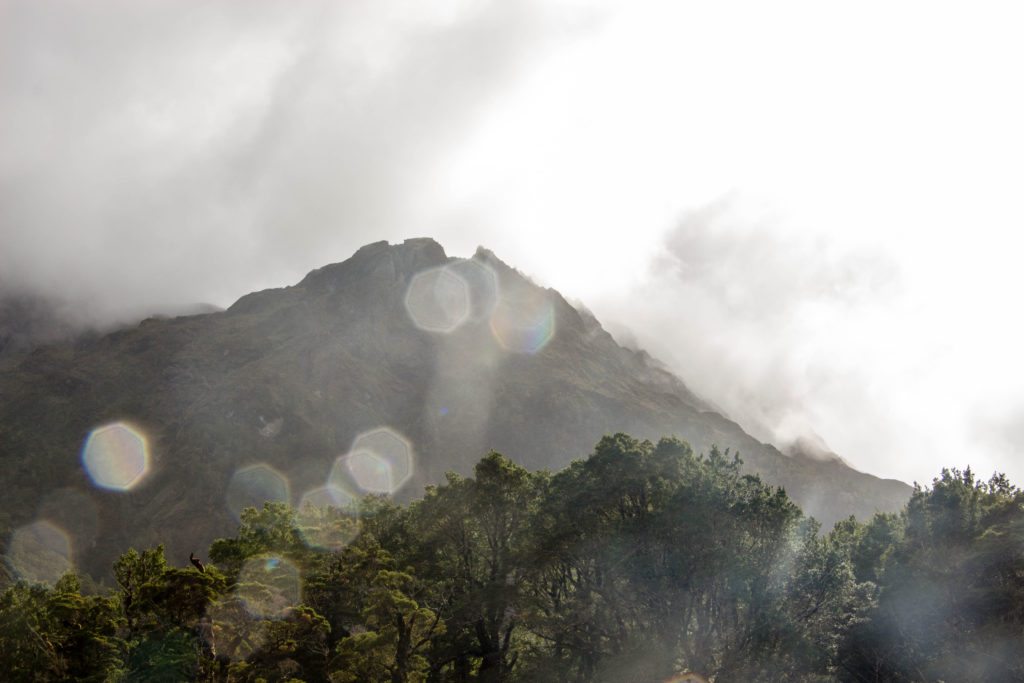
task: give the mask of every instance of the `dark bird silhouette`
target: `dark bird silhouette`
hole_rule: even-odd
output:
[[[194,557],[194,553],[190,553],[189,561],[201,572],[205,572],[205,568],[202,562],[198,558]]]

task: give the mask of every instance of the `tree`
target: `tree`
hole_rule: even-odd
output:
[[[250,507],[241,512],[241,522],[236,538],[216,539],[210,547],[209,557],[232,579],[237,576],[246,560],[257,555],[272,553],[288,557],[297,562],[302,562],[314,554],[306,544],[300,532],[296,512],[284,503],[274,501],[265,503],[261,509]]]
[[[362,615],[365,630],[352,633],[338,644],[338,658],[340,665],[331,676],[332,683],[420,683],[426,681],[429,664],[426,654],[434,638],[444,633],[445,627],[438,614],[420,604],[409,595],[414,589],[415,580],[410,574],[382,569],[375,577],[370,588]]]
[[[69,573],[51,587],[17,581],[0,594],[0,660],[4,680],[291,681],[347,683],[593,683],[665,681],[686,670],[722,683],[757,680],[813,681],[1024,680],[1024,494],[1001,476],[978,482],[971,471],[944,470],[928,490],[918,487],[903,513],[844,520],[826,535],[783,492],[741,472],[740,458],[714,448],[704,457],[679,440],[643,441],[620,434],[601,439],[591,456],[555,474],[528,472],[495,452],[482,458],[470,479],[453,474],[406,508],[379,497],[361,501],[358,525],[348,512],[321,511],[302,521],[283,503],[245,511],[237,536],[214,541],[206,571],[169,566],[162,547],[126,552],[114,563],[115,591],[85,596],[79,578]],[[326,550],[310,527],[344,541]]]
[[[477,680],[488,683],[510,680],[519,656],[514,636],[519,625],[520,595],[527,568],[525,550],[529,539],[531,511],[536,502],[541,475],[534,475],[497,453],[491,452],[476,465],[472,480],[449,474],[446,485],[428,488],[424,499],[410,508],[415,547],[407,559],[417,567],[420,577],[432,583],[434,599],[447,625],[446,642],[438,644],[439,659],[435,666],[454,668],[457,681],[467,679],[471,670],[476,670]]]
[[[5,680],[20,681],[78,680],[87,681],[104,681],[116,679],[120,675],[125,644],[117,635],[120,624],[116,600],[108,597],[80,595],[78,577],[67,573],[51,588],[23,583],[14,584],[0,595],[0,662],[3,666]]]
[[[226,580],[214,567],[203,573],[191,567],[179,568],[168,566],[162,546],[140,552],[132,548],[117,559],[113,565],[115,580],[119,588],[120,608],[124,620],[127,649],[127,665],[129,676],[151,680],[179,680],[213,668],[215,648],[207,614],[216,596],[226,588]]]
[[[841,561],[814,568],[820,554],[804,545],[815,529],[799,534],[800,511],[784,493],[740,473],[741,460],[714,449],[705,457],[696,457],[686,443],[669,438],[654,444],[620,434],[602,439],[589,460],[577,462],[553,477],[534,526],[539,530],[531,562],[535,569],[531,630],[543,644],[533,647],[531,671],[547,680],[662,680],[685,668],[721,680],[771,680],[793,662],[787,658],[793,647],[804,647],[806,634],[786,602],[813,589],[819,602],[845,572]],[[792,568],[802,564],[804,585],[794,583]]]
[[[904,535],[888,551],[879,579],[878,599],[863,619],[851,629],[839,657],[847,681],[901,681],[941,679],[964,681],[1020,680],[1024,673],[1024,495],[999,475],[986,482],[977,481],[971,471],[944,470],[929,489],[916,488],[903,516]]]
[[[330,628],[326,620],[307,606],[301,605],[289,609],[280,619],[256,619],[249,624],[256,631],[250,637],[255,646],[229,668],[231,681],[258,683],[260,681],[294,679],[311,682],[328,680],[330,655],[327,643]]]

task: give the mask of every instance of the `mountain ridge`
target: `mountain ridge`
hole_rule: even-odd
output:
[[[337,457],[348,452],[358,435],[380,428],[393,430],[414,445],[414,467],[397,497],[408,500],[449,470],[465,472],[488,450],[497,450],[532,469],[559,468],[587,454],[603,433],[626,432],[650,440],[674,434],[704,452],[714,445],[740,452],[748,470],[785,489],[806,511],[828,524],[848,515],[898,509],[909,496],[909,485],[857,472],[840,461],[792,457],[756,440],[688,389],[685,381],[651,362],[649,355],[621,347],[592,314],[571,305],[556,290],[541,288],[482,247],[469,259],[452,258],[431,238],[416,238],[394,245],[379,241],[360,248],[349,259],[313,270],[295,285],[245,294],[223,312],[153,320],[96,338],[37,349],[0,373],[0,456],[19,495],[4,506],[14,525],[44,515],[65,530],[82,564],[100,574],[116,551],[163,542],[172,553],[185,553],[231,531],[234,522],[226,501],[241,472],[264,466],[281,474],[293,505],[307,491],[323,485]],[[100,490],[90,480],[80,460],[83,444],[96,427],[121,422],[135,426],[150,442],[151,466],[137,485],[126,491]],[[449,284],[461,321],[449,332],[428,328],[451,323],[443,306],[416,298],[412,289],[432,277],[433,295]],[[414,320],[418,308],[437,318]]]

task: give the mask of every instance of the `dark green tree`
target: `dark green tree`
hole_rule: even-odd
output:
[[[877,600],[864,618],[851,629],[839,658],[846,681],[905,681],[928,680],[987,681],[1024,680],[1024,494],[998,475],[986,482],[976,480],[971,470],[944,470],[929,489],[916,488],[903,516],[904,535],[888,550],[880,576]]]

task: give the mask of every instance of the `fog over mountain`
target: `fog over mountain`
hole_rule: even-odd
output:
[[[908,481],[928,481],[943,464],[1024,477],[1020,418],[1024,385],[1014,371],[1024,330],[1011,311],[1024,284],[1018,262],[1024,214],[1016,196],[1022,181],[1024,97],[1010,84],[1023,57],[1016,6],[862,3],[853,8],[803,2],[678,4],[644,0],[420,3],[409,0],[274,2],[8,2],[0,3],[0,294],[0,332],[9,350],[87,330],[105,330],[203,303],[225,308],[246,292],[292,284],[323,263],[341,261],[365,243],[427,233],[464,258],[484,243],[539,282],[585,304],[619,337],[636,341],[761,440],[785,444],[814,434],[860,469]]]
[[[1024,680],[1024,473],[1024,316],[1024,201],[1023,4],[1004,2],[749,0],[0,0],[0,551],[0,677],[4,680],[295,680],[343,683],[477,683]]]
[[[492,448],[529,468],[559,469],[584,456],[604,434],[624,432],[651,439],[674,434],[705,454],[714,446],[740,454],[748,470],[785,489],[804,509],[827,525],[845,517],[899,509],[911,493],[908,485],[856,472],[833,455],[806,445],[788,456],[748,435],[645,353],[621,348],[590,313],[572,307],[558,292],[534,284],[483,248],[470,259],[450,258],[433,239],[411,239],[397,246],[379,242],[362,247],[348,260],[312,271],[296,285],[247,294],[223,312],[147,321],[109,334],[46,347],[10,359],[0,375],[0,455],[11,487],[2,509],[15,526],[41,515],[64,530],[82,568],[102,574],[114,555],[128,548],[163,543],[178,556],[232,530],[243,506],[272,498],[298,504],[310,497],[389,493],[408,501],[451,470],[464,473]]]
[[[579,22],[547,13],[539,3],[485,3],[440,17],[409,2],[314,2],[286,7],[276,3],[218,3],[183,6],[176,2],[42,5],[18,2],[3,4],[0,79],[0,140],[7,151],[0,165],[0,231],[5,247],[0,254],[1,279],[13,286],[66,299],[99,323],[146,315],[155,307],[199,301],[228,302],[245,291],[238,283],[280,284],[320,264],[324,250],[349,249],[404,229],[435,206],[430,176],[497,91],[542,54],[556,30],[561,36]]]

